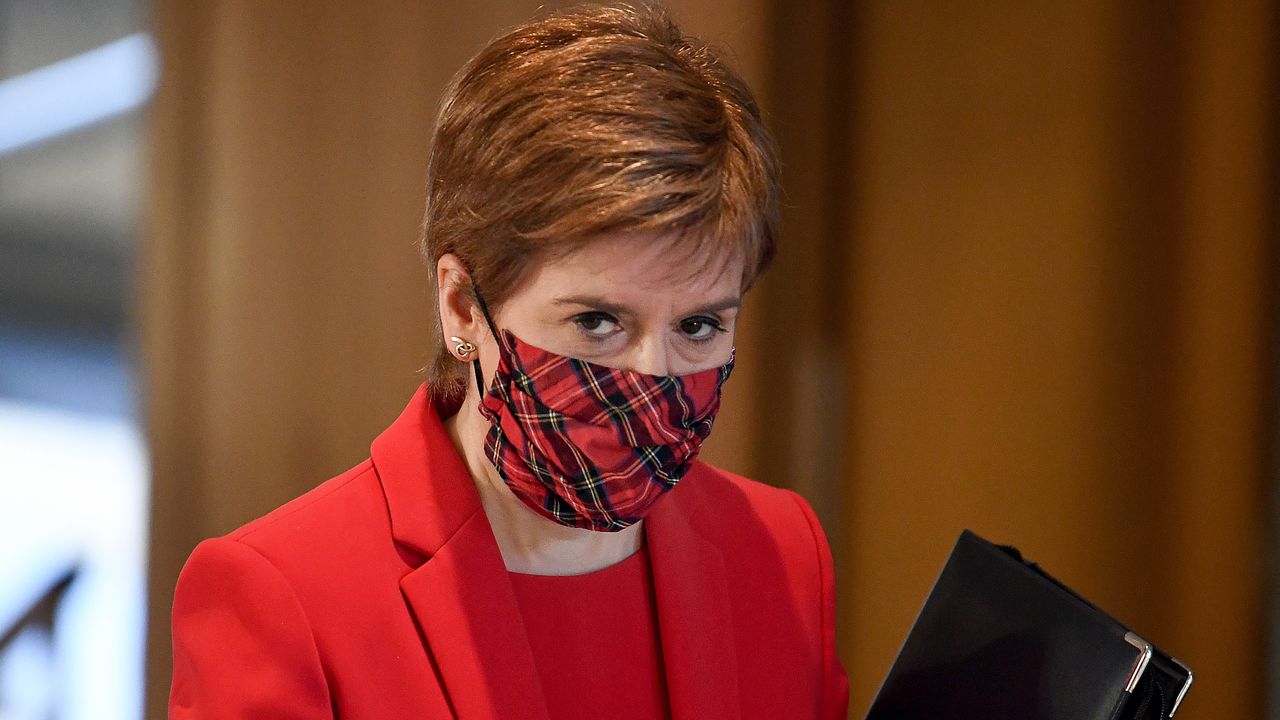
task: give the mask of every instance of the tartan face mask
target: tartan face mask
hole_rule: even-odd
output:
[[[500,358],[493,382],[481,395],[480,411],[491,424],[485,443],[486,455],[513,493],[535,512],[562,525],[599,531],[619,531],[642,519],[657,501],[678,483],[697,457],[702,441],[709,435],[720,401],[721,387],[732,371],[733,355],[724,365],[680,376],[660,376],[608,367],[550,352],[522,342],[508,331],[498,331],[481,299],[480,306],[498,342]],[[478,388],[484,388],[478,361],[473,363]]]

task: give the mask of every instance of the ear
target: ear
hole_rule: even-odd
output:
[[[451,347],[449,338],[455,336],[478,345],[483,336],[479,313],[470,294],[471,280],[465,265],[454,254],[446,253],[439,258],[436,269],[437,289],[437,296],[443,340]]]

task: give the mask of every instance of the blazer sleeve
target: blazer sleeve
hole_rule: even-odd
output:
[[[820,580],[821,592],[822,659],[823,667],[823,695],[821,699],[821,720],[845,720],[848,714],[849,692],[849,681],[845,670],[837,655],[835,619],[836,600],[833,561],[828,541],[813,509],[803,497],[792,491],[786,491],[791,494],[806,518],[815,543]]]
[[[310,626],[299,601],[283,575],[258,551],[236,539],[218,538],[200,543],[187,561],[177,583],[172,615],[174,667],[169,704],[169,720],[224,720],[251,718],[271,718],[283,720],[332,720],[328,689]]]

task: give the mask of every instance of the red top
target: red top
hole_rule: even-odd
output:
[[[510,573],[520,611],[528,634],[551,720],[595,720],[602,717],[621,720],[660,720],[669,716],[648,553],[643,547],[627,559],[596,572],[573,576],[546,576]]]

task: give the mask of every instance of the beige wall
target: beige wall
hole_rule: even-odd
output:
[[[845,270],[850,323],[848,457],[843,553],[845,652],[856,680],[855,706],[865,705],[956,534],[963,526],[1014,545],[1200,672],[1181,718],[1260,717],[1266,521],[1273,285],[1275,279],[1273,140],[1274,9],[1260,4],[966,3],[941,13],[937,2],[869,3],[859,15],[856,86],[848,133],[857,143],[847,206],[853,256]]]
[[[725,45],[761,94],[782,147],[788,196],[783,255],[749,302],[739,343],[740,362],[707,456],[719,464],[804,493],[816,504],[831,537],[841,581],[841,648],[853,680],[852,717],[861,717],[960,527],[1011,543],[1197,669],[1197,686],[1179,718],[1259,717],[1268,668],[1263,666],[1267,519],[1275,251],[1275,2],[1114,4],[684,0],[669,4],[690,29]],[[534,13],[539,2],[158,2],[155,19],[166,69],[154,112],[150,233],[142,256],[140,312],[154,468],[150,717],[161,718],[169,670],[167,613],[176,572],[198,538],[223,533],[365,457],[369,440],[401,409],[429,355],[429,300],[414,249],[429,130],[440,87],[487,38]]]

